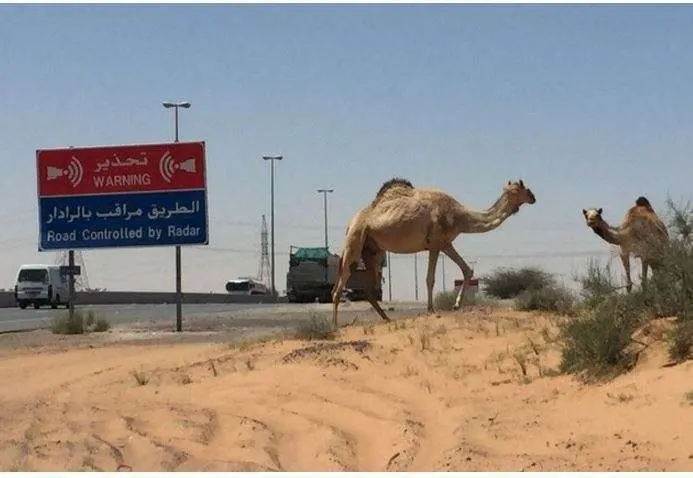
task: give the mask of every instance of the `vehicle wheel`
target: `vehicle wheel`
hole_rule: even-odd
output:
[[[19,302],[19,307],[22,309],[26,309],[27,305],[25,302]]]
[[[33,304],[35,309],[39,309],[40,308],[40,304],[39,303],[35,303]]]

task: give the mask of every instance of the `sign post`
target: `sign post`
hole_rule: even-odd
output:
[[[205,245],[209,243],[205,153],[205,142],[178,142],[173,143],[36,150],[39,215],[39,251],[58,250],[70,250],[70,283],[75,271],[72,251],[76,249],[91,249],[166,246]]]

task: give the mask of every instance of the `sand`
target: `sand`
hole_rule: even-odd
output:
[[[48,337],[45,345],[6,348],[0,352],[0,471],[343,471],[563,471],[594,470],[684,471],[693,468],[693,363],[664,368],[666,353],[655,337],[634,371],[605,383],[589,384],[555,373],[560,357],[555,341],[556,317],[484,308],[346,328],[333,341],[272,340],[257,344],[232,344],[201,339],[194,343],[122,343],[117,340],[82,339],[74,344]]]

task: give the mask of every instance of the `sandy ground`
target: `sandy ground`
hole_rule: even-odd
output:
[[[138,343],[120,331],[71,340],[47,334],[28,336],[32,347],[20,347],[21,338],[5,339],[0,355],[0,471],[158,470],[195,471],[321,471],[610,470],[683,471],[693,469],[693,363],[663,368],[667,356],[656,342],[648,348],[634,371],[607,383],[586,385],[573,378],[554,374],[560,357],[555,344],[555,317],[496,309],[477,309],[465,312],[346,327],[335,341],[272,340],[257,344],[233,344],[200,336],[193,343]]]

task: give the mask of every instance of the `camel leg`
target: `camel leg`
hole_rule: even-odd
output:
[[[366,299],[386,323],[391,321],[379,304],[376,297],[376,293],[378,282],[382,268],[381,264],[385,251],[372,252],[365,250],[363,252],[363,258],[366,269],[365,280],[366,281],[365,288]]]
[[[626,289],[629,294],[632,288],[632,284],[630,266],[630,257],[629,253],[621,253],[620,256],[625,272],[626,276]]]
[[[349,279],[352,272],[352,267],[356,265],[360,259],[364,241],[361,235],[349,233],[347,236],[346,243],[338,267],[338,277],[332,290],[333,310],[333,324],[336,329],[338,326],[338,309],[341,299],[342,293]]]
[[[428,304],[428,313],[434,313],[433,300],[433,289],[435,281],[435,272],[439,255],[439,250],[429,250],[428,267],[426,279]]]
[[[461,269],[464,278],[463,285],[458,293],[453,309],[455,310],[459,309],[462,297],[469,287],[471,279],[473,276],[473,271],[469,265],[464,260],[455,249],[452,244],[449,244],[441,250]]]

